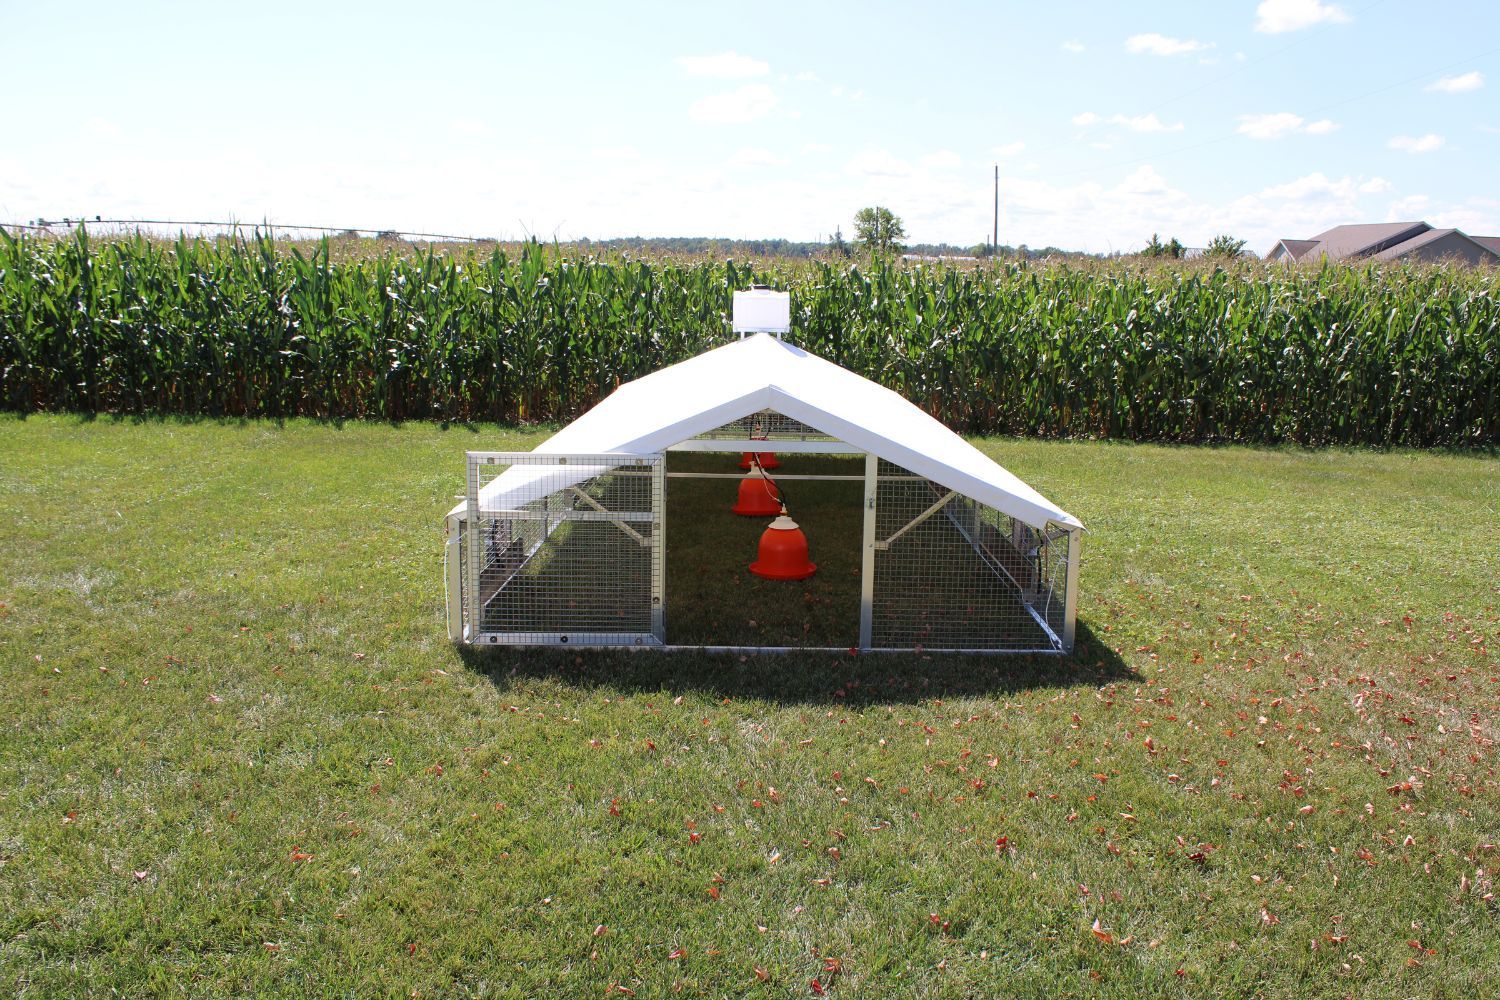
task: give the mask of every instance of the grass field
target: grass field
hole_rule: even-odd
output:
[[[440,518],[462,486],[464,448],[529,448],[540,433],[361,424],[124,422],[38,416],[0,421],[0,989],[15,995],[626,995],[1231,995],[1482,996],[1500,974],[1498,740],[1500,736],[1500,460],[1482,455],[1191,448],[990,440],[978,444],[1087,523],[1077,658],[775,657],[458,651],[443,637]]]

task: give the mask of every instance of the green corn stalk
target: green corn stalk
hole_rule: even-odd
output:
[[[221,239],[98,238],[81,230],[64,239],[0,234],[0,405],[9,410],[462,421],[566,421],[623,383],[727,341],[731,292],[757,282],[791,291],[796,342],[894,389],[963,432],[1174,440],[1393,446],[1493,446],[1500,441],[1500,277],[1494,269],[1368,263],[1303,269],[1258,264],[1028,263],[996,261],[969,268],[892,263],[754,262],[579,255],[531,242],[512,250],[442,252],[382,244],[375,254],[334,256],[329,242],[283,245],[260,233]]]

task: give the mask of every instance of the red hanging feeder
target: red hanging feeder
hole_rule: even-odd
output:
[[[782,498],[780,492],[759,469],[755,469],[742,478],[739,485],[738,501],[732,509],[734,513],[741,516],[762,517],[774,517],[782,511]]]
[[[756,461],[762,469],[772,470],[778,468],[781,464],[777,459],[774,453],[757,453],[745,452],[738,466],[743,470],[750,470]]]
[[[764,530],[759,543],[758,559],[749,566],[751,572],[760,577],[776,580],[802,580],[812,576],[818,567],[809,560],[809,551],[807,538],[795,521],[790,518],[782,507],[780,515]]]

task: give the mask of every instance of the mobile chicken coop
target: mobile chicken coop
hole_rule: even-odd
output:
[[[445,517],[447,616],[450,638],[470,644],[780,650],[787,648],[1062,653],[1073,649],[1082,523],[898,394],[782,340],[789,314],[785,294],[756,291],[735,294],[735,327],[741,339],[628,383],[530,452],[467,452],[467,496]],[[680,536],[739,521],[729,503],[737,480],[742,494],[763,488],[776,502],[748,527],[758,531],[784,502],[796,516],[798,491],[824,484],[849,490],[838,515],[849,527],[847,567],[828,568],[828,583],[849,587],[850,599],[837,613],[848,629],[837,641],[760,641],[700,629],[686,637],[673,629],[698,597],[690,587],[670,587],[674,523]],[[754,551],[730,552],[733,604],[724,618],[755,616],[755,586],[784,594],[810,584],[796,582],[817,569],[802,550],[803,569],[770,581],[753,578],[745,567]],[[693,482],[723,491],[723,503],[702,503],[668,521],[668,497]],[[778,471],[776,455],[793,471],[798,463],[839,455],[843,473]],[[779,517],[762,535],[762,561],[767,538],[793,522]],[[821,526],[801,515],[816,550]],[[735,470],[725,455],[744,456],[748,477]],[[669,471],[669,458],[698,466]]]

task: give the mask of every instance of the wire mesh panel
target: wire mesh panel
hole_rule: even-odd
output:
[[[463,589],[465,634],[471,642],[510,644],[653,645],[662,641],[664,465],[661,456],[468,453],[468,496],[463,555],[466,571]]]
[[[983,504],[883,460],[878,463],[875,497],[874,583],[871,604],[871,645],[877,648],[924,648],[1051,652],[1063,649],[1069,532],[1061,531],[1050,535]]]
[[[791,440],[831,441],[835,438],[809,425],[771,409],[765,409],[696,436],[700,440],[728,439],[732,440],[761,439],[786,441]]]

